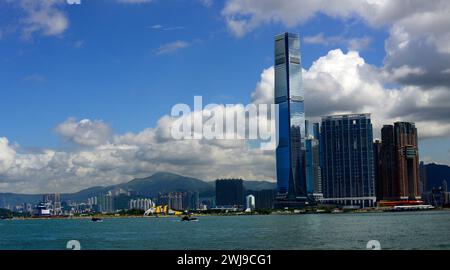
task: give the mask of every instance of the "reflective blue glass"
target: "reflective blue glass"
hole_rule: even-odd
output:
[[[323,190],[325,198],[371,197],[375,196],[374,187],[373,142],[372,125],[370,120],[370,116],[365,113],[360,115],[348,115],[332,116],[323,118],[320,134],[321,140]]]
[[[277,180],[278,192],[279,197],[296,200],[306,198],[307,192],[306,188],[305,155],[305,124],[304,103],[302,87],[300,52],[300,40],[298,35],[286,33],[275,37],[275,103],[279,105],[278,126],[279,142],[276,152]]]

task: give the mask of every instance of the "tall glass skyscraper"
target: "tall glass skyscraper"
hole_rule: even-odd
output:
[[[283,33],[275,37],[275,90],[274,101],[279,107],[279,111],[277,124],[278,132],[278,144],[276,152],[277,187],[278,191],[277,198],[277,206],[287,207],[288,206],[296,207],[298,202],[305,203],[307,196],[305,166],[305,126],[304,97],[302,85],[301,60],[300,53],[300,40],[299,35],[290,33]]]

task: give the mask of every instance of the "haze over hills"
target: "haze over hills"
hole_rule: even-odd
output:
[[[98,186],[85,189],[75,193],[71,193],[61,194],[62,201],[69,200],[80,202],[86,201],[88,198],[93,197],[117,188],[121,188],[125,190],[132,190],[143,196],[153,197],[157,196],[159,192],[164,193],[173,192],[198,191],[202,197],[210,197],[215,195],[214,181],[209,182],[194,178],[166,172],[157,172],[151,176],[144,178],[137,178],[125,183],[108,186]],[[450,166],[432,163],[426,165],[428,181],[428,189],[442,186],[443,179],[448,181],[450,186]],[[10,204],[11,206],[25,203],[38,204],[42,199],[42,194],[27,194],[5,193],[0,193],[0,208]],[[246,190],[256,191],[266,189],[276,189],[276,183],[267,181],[244,181],[244,186]]]
[[[61,194],[61,201],[71,200],[79,202],[86,201],[88,198],[93,197],[117,188],[134,191],[140,195],[149,197],[153,197],[157,196],[159,192],[164,193],[173,192],[198,191],[201,197],[209,197],[214,196],[215,192],[214,181],[209,182],[194,178],[166,172],[158,172],[149,177],[134,179],[128,182],[115,185],[100,187],[102,186],[92,187],[88,188],[75,193],[71,193]],[[0,208],[8,205],[16,205],[24,203],[30,203],[34,204],[39,203],[42,199],[42,194],[32,194],[0,193]],[[264,189],[274,189],[277,184],[267,181],[244,181],[244,186],[246,190],[251,190],[256,191]]]

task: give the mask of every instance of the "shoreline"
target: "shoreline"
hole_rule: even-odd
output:
[[[273,212],[269,214],[250,213],[222,213],[224,214],[216,213],[200,214],[196,213],[190,215],[196,217],[221,216],[256,216],[287,215],[317,215],[330,214],[334,215],[345,214],[357,214],[380,213],[384,213],[425,212],[440,212],[444,211],[450,212],[450,208],[443,208],[439,209],[419,210],[410,210],[398,211],[385,209],[363,210],[357,210],[338,212]],[[106,215],[98,214],[100,215],[82,216],[66,216],[44,217],[16,217],[1,219],[4,220],[69,220],[73,219],[80,220],[90,220],[94,217],[104,219],[116,219],[125,218],[129,219],[164,218],[179,218],[185,215],[165,215],[153,216],[131,215],[120,215],[116,216],[112,215]]]

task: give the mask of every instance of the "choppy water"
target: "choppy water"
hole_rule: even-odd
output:
[[[147,250],[186,249],[350,249],[365,249],[368,240],[378,240],[381,244],[382,249],[450,249],[450,211],[432,211],[431,212],[381,213],[316,214],[281,216],[276,215],[264,216],[217,216],[200,217],[198,222],[180,222],[178,218],[122,218],[106,219],[101,223],[93,223],[89,219],[55,220],[0,220],[0,249],[65,249],[69,240],[79,240],[82,249],[143,249]]]

